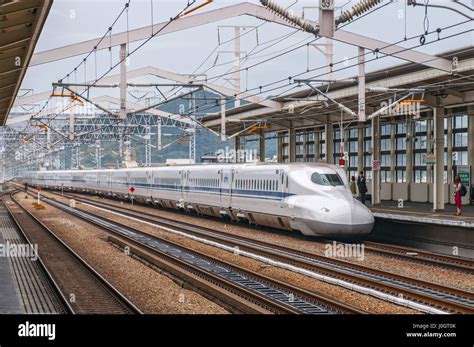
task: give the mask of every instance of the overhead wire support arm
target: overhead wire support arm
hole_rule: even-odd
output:
[[[414,92],[409,92],[408,94],[396,100],[390,104],[381,108],[367,117],[367,120],[370,120],[380,115],[392,107],[396,105],[409,97],[414,95]]]
[[[461,11],[454,8],[448,6],[425,3],[418,3],[414,0],[407,0],[407,4],[414,6],[412,7],[419,6],[435,8],[439,8],[449,10],[457,13],[469,19],[469,20],[473,20],[474,18]],[[454,1],[454,2],[464,6],[462,3]]]
[[[357,114],[346,106],[338,102],[332,98],[330,97],[325,93],[311,84],[311,81],[307,80],[295,80],[296,83],[304,83],[307,85],[317,93],[338,106],[341,110],[352,116],[353,118],[357,118],[358,116]]]
[[[82,99],[87,102],[93,105],[99,109],[113,116],[117,116],[118,115],[105,108],[96,103],[95,103],[91,100],[77,93],[71,89],[67,87],[63,87],[67,90],[75,95],[77,96],[75,97]]]

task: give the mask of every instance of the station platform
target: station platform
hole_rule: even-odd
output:
[[[379,218],[412,222],[433,224],[449,226],[455,226],[474,229],[474,205],[464,205],[462,208],[462,216],[456,216],[456,207],[453,205],[445,205],[445,211],[437,212],[433,212],[433,203],[427,203],[405,202],[403,208],[398,208],[398,202],[394,201],[383,201],[381,204],[370,208],[374,214],[375,218]]]
[[[456,209],[454,205],[445,205],[445,211],[439,212],[432,212],[432,203],[423,203],[405,202],[403,208],[399,208],[397,202],[391,201],[384,201],[379,205],[370,207],[376,220],[375,228],[370,236],[371,240],[418,248],[433,252],[470,258],[474,259],[474,205],[463,205],[461,217],[455,215]]]
[[[20,291],[15,277],[13,272],[13,268],[10,259],[2,254],[0,254],[0,314],[18,314],[24,312],[22,302],[20,298]],[[0,226],[0,247],[5,250],[6,241],[3,235],[4,226]]]
[[[50,283],[37,259],[30,254],[24,251],[25,242],[7,210],[3,201],[0,204],[0,314],[54,314],[63,312],[55,292]]]

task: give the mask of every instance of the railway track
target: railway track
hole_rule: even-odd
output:
[[[198,251],[193,250],[171,241],[148,234],[126,225],[108,220],[80,209],[74,209],[54,199],[42,196],[46,203],[84,220],[107,231],[111,234],[110,241],[115,244],[130,251],[140,258],[167,271],[171,271],[173,275],[185,280],[190,278],[189,273],[196,279],[202,279],[213,285],[212,291],[219,301],[231,306],[242,312],[251,313],[317,314],[346,313],[355,314],[367,313],[349,305],[288,283],[282,282]],[[207,292],[209,288],[197,287]],[[236,303],[236,297],[240,298],[240,302]],[[231,296],[233,301],[229,301],[229,292]],[[182,275],[183,270],[188,274]]]
[[[474,261],[469,259],[453,256],[442,255],[411,248],[380,243],[369,241],[364,241],[365,249],[375,253],[378,253],[383,255],[396,257],[398,258],[407,259],[423,263],[444,267],[458,271],[465,272],[472,274],[474,273]]]
[[[12,195],[3,198],[12,217],[29,243],[38,245],[38,255],[48,276],[61,293],[61,297],[69,312],[75,314],[141,314],[141,311],[88,264],[38,219],[22,206],[18,202]]]
[[[339,259],[326,257],[294,249],[224,232],[218,230],[201,227],[156,216],[152,214],[121,207],[101,201],[99,202],[74,195],[69,195],[78,201],[99,208],[150,223],[162,228],[174,230],[215,242],[237,248],[242,251],[246,251],[321,274],[396,296],[407,298],[416,302],[453,313],[474,313],[474,295],[469,292],[407,277],[364,266]]]
[[[363,240],[365,241],[358,241],[364,244],[365,251],[367,251],[384,256],[398,258],[432,266],[437,266],[470,274],[474,274],[474,261],[466,258],[454,256],[449,256],[401,246],[391,245]],[[98,202],[85,198],[82,194],[64,193],[66,195],[74,198],[85,199],[94,202]],[[319,239],[314,242],[319,242],[330,243],[335,240],[329,240]],[[107,206],[116,207],[116,205],[104,202],[100,202]],[[221,222],[223,220],[215,219]],[[180,211],[172,211],[178,213]],[[272,228],[264,228],[270,230]]]

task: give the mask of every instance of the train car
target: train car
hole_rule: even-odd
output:
[[[297,230],[305,235],[318,236],[360,236],[370,234],[374,224],[374,219],[369,209],[353,197],[343,170],[336,166],[322,163],[262,164],[225,164],[193,165],[107,170],[81,170],[36,172],[24,174],[24,182],[33,186],[38,185],[51,189],[62,189],[111,196],[122,199],[133,199],[167,208],[179,209],[199,214],[222,217],[227,219],[288,230]],[[135,192],[129,191],[132,186]]]

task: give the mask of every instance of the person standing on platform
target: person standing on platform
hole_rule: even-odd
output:
[[[353,197],[357,197],[358,196],[356,180],[355,181],[355,176],[351,176],[350,189],[353,196]]]
[[[461,208],[462,204],[461,195],[462,184],[461,181],[460,176],[455,176],[454,181],[454,186],[455,190],[454,191],[454,195],[456,207],[457,210],[456,215],[459,216],[461,215]]]
[[[366,180],[363,171],[361,171],[360,174],[360,179],[358,185],[360,200],[364,205],[366,205],[365,204],[367,189]]]

